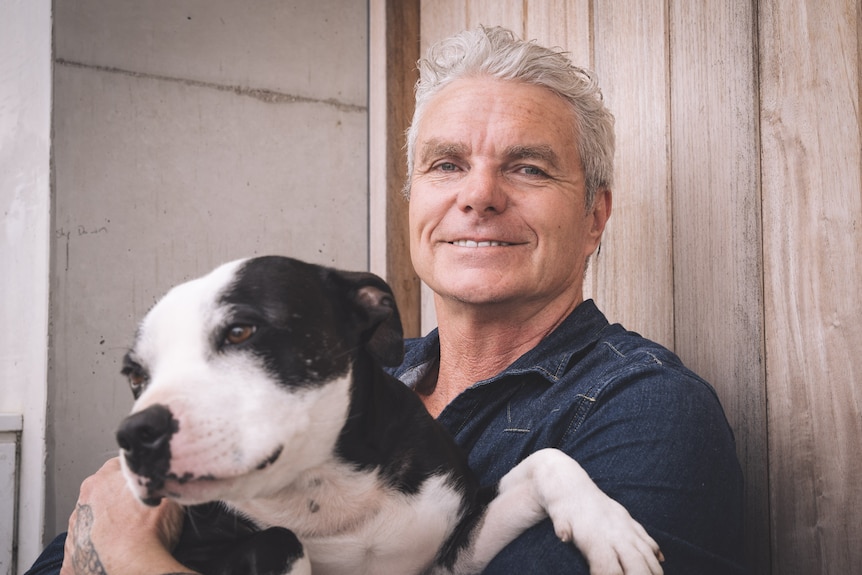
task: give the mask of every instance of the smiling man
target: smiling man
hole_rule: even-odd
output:
[[[416,109],[408,137],[410,252],[418,275],[433,290],[439,328],[424,338],[408,342],[407,358],[395,374],[416,390],[430,412],[454,434],[484,484],[492,484],[530,453],[545,447],[558,447],[576,459],[604,491],[622,503],[661,545],[667,574],[742,574],[742,483],[733,437],[712,386],[687,369],[669,350],[607,321],[594,302],[583,300],[583,280],[588,261],[598,247],[612,208],[614,123],[592,74],[573,65],[564,54],[518,39],[508,30],[478,28],[440,42],[421,60]],[[588,573],[588,567],[576,549],[558,541],[548,521],[528,531],[498,555],[485,573]]]

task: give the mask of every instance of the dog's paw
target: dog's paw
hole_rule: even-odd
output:
[[[578,547],[587,560],[592,575],[660,575],[663,571],[660,563],[663,559],[659,546],[639,523],[632,518],[625,508],[597,489],[595,493],[591,493],[582,498],[579,494],[577,503],[565,502],[549,502],[548,510],[558,537],[563,541],[572,543]]]
[[[599,489],[578,463],[563,453],[556,450],[543,450],[530,457],[541,454],[541,458],[536,458],[538,466],[533,472],[546,510],[553,523],[556,534],[562,541],[573,543],[586,558],[592,575],[660,575],[663,571],[660,563],[663,559],[659,546],[640,524],[632,518],[626,509]]]

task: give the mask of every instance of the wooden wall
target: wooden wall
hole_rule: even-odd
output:
[[[747,484],[746,551],[753,574],[797,575],[862,573],[862,205],[862,157],[859,116],[862,9],[858,0],[761,0],[709,2],[702,0],[372,0],[371,35],[387,39],[385,52],[372,48],[372,91],[375,85],[374,60],[385,70],[386,97],[371,96],[370,115],[388,118],[383,147],[371,146],[371,171],[389,186],[372,186],[372,197],[399,189],[404,172],[392,167],[412,106],[409,87],[415,79],[413,68],[406,72],[399,46],[414,50],[468,26],[502,24],[526,37],[565,48],[578,63],[595,69],[617,122],[617,162],[614,210],[598,260],[591,268],[587,290],[609,317],[670,347],[715,385],[734,429]],[[404,236],[382,230],[403,229],[404,205],[391,203],[375,212],[385,226],[372,226],[372,252],[377,245],[378,270],[398,270],[408,278],[409,293],[397,286],[408,317],[415,317],[422,305],[403,249]]]

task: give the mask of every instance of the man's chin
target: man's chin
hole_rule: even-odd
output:
[[[498,308],[520,301],[519,294],[511,290],[502,289],[502,286],[485,284],[460,286],[439,292],[435,292],[443,299],[455,303],[479,308],[484,307],[491,307]]]

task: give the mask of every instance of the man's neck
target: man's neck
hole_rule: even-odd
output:
[[[534,310],[526,310],[522,305],[519,309],[522,313],[515,315],[503,308],[480,308],[442,301],[437,299],[440,346],[440,359],[436,382],[426,382],[430,393],[421,396],[428,410],[436,417],[455,397],[475,383],[498,374],[525,353],[535,347],[549,334],[562,323],[582,300],[558,301]]]

